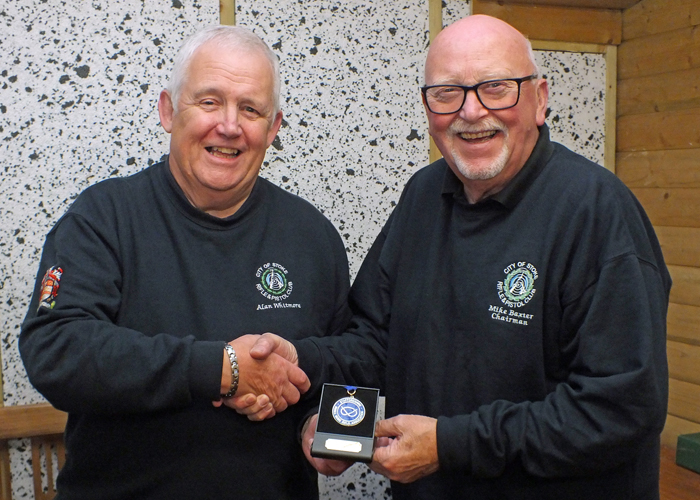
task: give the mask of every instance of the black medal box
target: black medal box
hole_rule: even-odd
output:
[[[338,385],[334,384],[324,384],[322,391],[315,436],[311,450],[311,456],[321,458],[358,461],[367,463],[371,462],[374,449],[374,432],[377,415],[379,396],[379,389]]]

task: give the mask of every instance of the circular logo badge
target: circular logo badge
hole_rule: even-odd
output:
[[[362,422],[365,416],[365,408],[362,402],[353,397],[346,397],[336,401],[332,409],[332,414],[334,419],[340,424],[344,426],[354,426]]]
[[[516,302],[522,301],[530,295],[533,288],[535,279],[532,273],[528,269],[520,267],[514,270],[507,275],[504,281],[504,293],[509,300]]]
[[[269,268],[263,272],[261,279],[261,283],[264,289],[269,293],[275,295],[282,295],[287,289],[287,280],[285,274],[274,268]]]

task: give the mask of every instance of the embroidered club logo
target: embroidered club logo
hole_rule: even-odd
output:
[[[344,426],[354,426],[360,423],[364,419],[366,411],[362,402],[353,397],[345,397],[335,402],[335,403],[332,409],[332,416],[338,423]]]
[[[42,308],[52,309],[55,304],[55,299],[57,295],[60,284],[60,280],[63,273],[63,269],[57,266],[53,266],[48,269],[42,280],[40,299],[37,311]]]
[[[498,282],[497,286],[499,298],[507,306],[513,308],[521,307],[528,303],[536,293],[534,286],[538,276],[538,272],[534,265],[524,262],[518,262],[511,264],[503,270],[506,275],[504,280]]]
[[[267,263],[257,269],[256,274],[258,281],[256,288],[263,296],[271,300],[278,301],[288,298],[293,289],[293,282],[289,280],[287,268],[277,263]]]

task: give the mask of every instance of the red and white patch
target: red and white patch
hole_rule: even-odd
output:
[[[44,308],[52,309],[54,306],[56,297],[59,289],[61,277],[63,273],[63,269],[57,266],[53,266],[48,269],[42,281],[41,288],[40,302],[38,307],[39,309]]]

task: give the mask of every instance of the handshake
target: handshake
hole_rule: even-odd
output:
[[[215,406],[227,406],[255,421],[265,420],[284,410],[289,406],[298,402],[302,394],[310,389],[310,382],[303,370],[299,368],[296,349],[290,342],[272,333],[266,333],[262,335],[245,335],[228,343],[235,349],[239,370],[238,388],[234,397],[221,399],[214,402]],[[224,362],[222,370],[222,394],[228,391],[232,377],[228,356],[224,353]]]
[[[238,389],[235,396],[214,401],[215,406],[226,406],[254,421],[260,421],[270,418],[299,401],[301,395],[309,390],[310,382],[306,374],[298,366],[297,351],[292,343],[272,333],[260,335],[246,335],[230,342],[237,354],[239,369],[239,380]],[[437,449],[436,418],[418,415],[399,415],[379,422],[375,429],[376,445],[370,469],[395,481],[409,483],[433,473],[439,469]],[[339,475],[353,463],[344,461],[311,457],[310,453],[318,415],[314,415],[305,422],[301,438],[303,451],[308,461],[323,475]],[[222,373],[222,393],[227,392],[231,384],[231,372],[229,358],[225,355]]]

